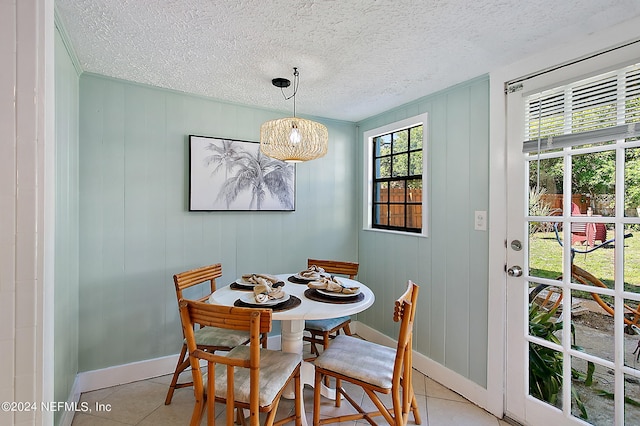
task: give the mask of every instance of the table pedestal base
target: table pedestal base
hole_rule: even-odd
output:
[[[283,320],[281,323],[281,350],[284,352],[297,353],[302,356],[303,350],[303,335],[305,320]],[[301,393],[306,385],[313,387],[315,378],[315,368],[314,364],[303,360],[301,368]],[[335,389],[328,388],[323,382],[321,389],[321,395],[331,399],[336,399],[336,393]],[[282,396],[292,400],[295,396],[294,390],[290,384],[290,389],[286,389]],[[307,425],[303,401],[302,406],[302,420],[303,426]]]

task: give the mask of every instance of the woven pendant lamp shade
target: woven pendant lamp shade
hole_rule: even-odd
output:
[[[287,162],[300,162],[307,161],[319,158],[323,156],[327,153],[328,145],[328,131],[326,126],[313,121],[296,117],[285,118],[268,121],[262,124],[260,134],[260,150],[267,156]]]

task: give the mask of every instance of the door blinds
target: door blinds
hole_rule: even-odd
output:
[[[530,95],[525,100],[526,107],[525,116],[525,141],[523,147],[525,153],[546,151],[567,147],[611,141],[640,136],[640,63],[552,89]]]

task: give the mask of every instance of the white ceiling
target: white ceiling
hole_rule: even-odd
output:
[[[640,1],[635,0],[337,0],[56,0],[57,10],[83,70],[104,75],[210,97],[231,102],[292,112],[292,101],[285,101],[280,90],[271,85],[271,79],[277,77],[292,79],[293,66],[300,68],[300,87],[296,99],[297,113],[351,121],[361,120],[532,55],[563,42],[580,40],[584,36],[640,15]]]

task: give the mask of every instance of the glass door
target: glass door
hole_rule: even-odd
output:
[[[640,62],[559,85],[543,85],[534,79],[509,87],[507,98],[508,148],[507,333],[507,412],[528,423],[616,425],[640,424],[640,216],[637,206],[640,189]]]

